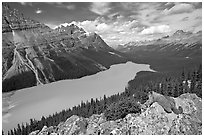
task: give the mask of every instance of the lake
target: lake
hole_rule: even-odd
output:
[[[28,122],[30,118],[34,118],[38,120],[43,116],[47,116],[56,112],[59,112],[64,109],[80,104],[81,100],[86,101],[92,98],[98,98],[103,97],[103,95],[109,96],[114,94],[123,92],[128,82],[135,77],[137,72],[142,71],[152,71],[149,65],[145,64],[136,64],[132,62],[128,62],[123,64],[112,65],[109,70],[102,71],[96,74],[88,76],[83,77],[79,79],[69,80],[64,80],[44,85],[24,89],[14,92],[6,93],[2,94],[2,125],[3,129],[7,134],[7,130],[17,127],[18,122],[20,124],[23,122]]]

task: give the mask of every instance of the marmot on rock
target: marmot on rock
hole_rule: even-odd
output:
[[[183,113],[183,110],[181,106],[180,105],[178,109],[177,110],[176,105],[174,99],[168,96],[165,96],[161,94],[157,93],[153,91],[150,91],[148,94],[149,99],[144,103],[144,105],[149,106],[153,104],[155,102],[156,102],[163,107],[163,108],[167,113],[171,113],[172,111],[176,114],[180,114]]]

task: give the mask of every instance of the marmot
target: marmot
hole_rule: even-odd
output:
[[[180,114],[183,113],[183,110],[181,106],[180,105],[178,109],[177,110],[174,99],[168,96],[165,96],[161,94],[157,93],[153,91],[150,91],[148,94],[149,99],[144,103],[147,106],[149,106],[155,102],[156,102],[163,107],[163,108],[167,113],[171,113],[172,111],[176,114]]]

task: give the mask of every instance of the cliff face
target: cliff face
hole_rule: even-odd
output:
[[[42,84],[44,84],[64,79],[71,79],[78,78],[84,76],[93,74],[108,68],[113,64],[118,63],[125,62],[126,59],[109,53],[110,51],[113,52],[115,51],[107,45],[97,34],[93,34],[87,35],[83,29],[78,27],[74,25],[70,25],[66,27],[56,28],[58,29],[53,30],[41,23],[25,17],[15,9],[11,9],[7,4],[3,3],[2,6],[2,70],[3,74],[2,79],[3,92],[6,92]]]
[[[176,105],[178,106],[182,106],[183,110],[182,114],[177,115],[173,113],[166,113],[162,107],[157,103],[152,104],[149,108],[140,114],[128,114],[125,118],[114,121],[107,121],[103,113],[99,115],[93,115],[89,118],[85,118],[74,115],[66,120],[66,121],[61,123],[57,126],[53,126],[49,127],[44,126],[41,131],[34,131],[29,135],[80,135],[84,134],[93,135],[135,135],[202,135],[202,100],[194,94],[187,94],[182,95],[175,99]]]
[[[12,32],[12,28],[14,30],[21,30],[38,29],[49,30],[50,28],[45,25],[41,23],[36,21],[29,18],[24,17],[23,14],[19,13],[20,12],[16,9],[11,9],[8,4],[3,3],[2,6],[2,33],[8,32]]]

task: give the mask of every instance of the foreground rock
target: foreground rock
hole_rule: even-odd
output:
[[[125,118],[114,121],[107,121],[103,113],[99,115],[95,114],[88,118],[84,118],[74,115],[66,120],[66,121],[61,123],[57,126],[53,127],[54,126],[48,127],[44,126],[41,131],[35,131],[29,134],[34,135],[82,135],[86,134],[91,135],[146,135],[202,135],[202,100],[194,94],[184,94],[175,99],[176,105],[183,107],[183,114],[177,115],[173,113],[166,113],[161,106],[157,103],[153,104],[143,112],[140,114],[128,114]]]

